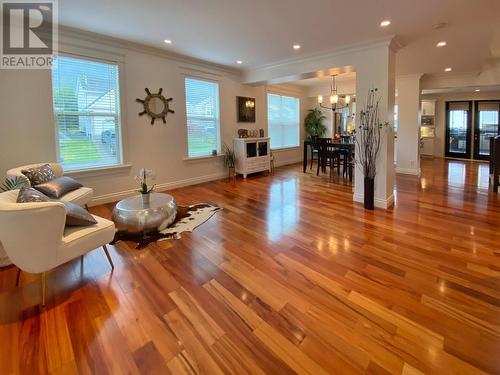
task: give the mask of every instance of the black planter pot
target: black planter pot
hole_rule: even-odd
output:
[[[373,178],[365,177],[364,180],[364,208],[369,210],[373,210],[374,208],[374,180]]]

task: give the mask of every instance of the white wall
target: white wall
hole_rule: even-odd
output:
[[[217,80],[220,85],[221,135],[224,143],[231,144],[239,128],[265,129],[267,134],[266,101],[266,87],[240,84],[240,76],[231,71],[226,71],[216,66],[170,57],[154,51],[112,43],[102,36],[99,40],[62,35],[61,49],[73,52],[78,51],[92,55],[120,56],[121,61],[121,74],[123,101],[122,124],[124,144],[124,161],[132,167],[112,171],[78,174],[77,178],[85,185],[94,188],[96,196],[101,197],[97,202],[114,200],[136,188],[133,177],[142,166],[156,171],[158,184],[165,188],[220,178],[227,174],[220,157],[201,160],[184,160],[187,154],[184,78],[186,74]],[[10,168],[31,163],[56,160],[55,128],[52,107],[50,70],[29,71],[0,70],[0,177]],[[173,97],[171,107],[176,113],[168,115],[166,125],[160,122],[151,127],[147,116],[139,117],[140,105],[134,99],[144,97],[146,87],[155,91],[161,87],[167,95]],[[248,96],[256,98],[256,122],[237,124],[236,119],[236,96]],[[277,156],[277,164],[300,161],[301,157],[301,147],[293,151],[288,150]]]
[[[396,171],[400,173],[416,175],[420,174],[420,157],[419,153],[420,145],[420,74],[408,76],[399,76],[396,80],[396,85],[398,93],[398,123],[396,148],[397,158],[397,166]]]
[[[446,123],[445,125],[446,112],[445,105],[447,101],[476,100],[500,100],[500,91],[496,92],[483,92],[475,93],[477,92],[463,93],[452,93],[432,94],[422,95],[422,100],[428,99],[432,99],[436,100],[436,116],[434,150],[434,156],[439,157],[444,157],[445,149],[445,133]]]

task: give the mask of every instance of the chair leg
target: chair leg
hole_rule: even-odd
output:
[[[46,294],[46,272],[43,272],[41,275],[41,293],[42,301],[41,305],[44,306],[45,306]]]
[[[107,245],[103,245],[102,247],[110,264],[112,270],[114,270],[114,265],[111,257],[106,246]]]
[[[87,204],[84,205],[84,206],[87,211],[89,211],[89,208]]]
[[[19,285],[21,272],[21,269],[18,268],[17,272],[16,281],[16,287],[20,286]]]

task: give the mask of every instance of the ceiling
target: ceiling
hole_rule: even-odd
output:
[[[151,0],[147,1],[129,0],[59,0],[59,22],[63,25],[103,34],[172,51],[216,63],[244,69],[249,69],[271,63],[333,50],[340,47],[396,35],[404,47],[397,54],[397,74],[423,73],[432,74],[442,72],[445,67],[450,66],[457,72],[479,71],[484,62],[498,47],[492,46],[495,35],[495,25],[500,25],[500,0],[494,0],[316,0],[188,0]],[[385,19],[390,19],[393,23],[385,29],[378,25]],[[434,46],[443,38],[449,45],[439,49]],[[432,27],[441,22],[446,22],[448,26],[437,30]],[[299,44],[303,47],[296,52],[292,48],[292,44]],[[163,39],[171,39],[174,43],[166,45]],[[235,64],[238,59],[244,60],[242,65]]]

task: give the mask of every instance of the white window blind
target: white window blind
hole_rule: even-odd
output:
[[[64,56],[60,56],[55,59],[52,70],[53,102],[58,144],[58,158],[65,170],[87,169],[118,165],[122,163],[121,140],[119,77],[119,67],[115,64],[93,61]]]
[[[220,126],[219,103],[219,83],[191,78],[186,78],[185,82],[188,147],[188,157],[198,157],[211,155],[213,150],[220,152]]]
[[[300,99],[293,97],[268,93],[268,132],[271,139],[270,145],[272,149],[276,149],[290,147],[295,147],[299,146],[300,123]]]

